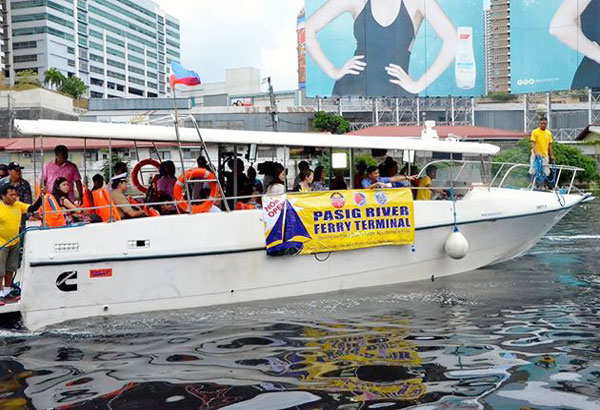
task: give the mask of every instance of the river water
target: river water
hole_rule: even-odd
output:
[[[600,409],[600,200],[573,211],[524,257],[485,269],[436,280],[293,299],[120,318],[79,321],[36,334],[0,330],[0,409],[64,408],[81,409],[393,409]]]

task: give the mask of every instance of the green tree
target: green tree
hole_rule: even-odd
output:
[[[588,182],[598,180],[599,176],[596,169],[596,163],[594,159],[586,156],[578,149],[569,145],[553,142],[553,149],[554,155],[557,164],[577,167],[585,170],[577,173],[577,179],[581,182]],[[529,138],[524,138],[513,148],[502,152],[494,158],[494,162],[529,163],[531,152],[531,143]]]
[[[73,98],[78,100],[82,96],[87,92],[88,88],[82,80],[75,76],[71,76],[73,77],[66,78],[61,85],[58,90],[60,92],[70,96]]]
[[[64,75],[63,75],[61,71],[55,68],[51,68],[44,73],[44,84],[58,90],[62,86],[66,79]]]
[[[37,72],[33,70],[22,70],[16,73],[16,88],[20,90],[38,88],[40,85]]]
[[[325,132],[329,132],[333,134],[343,134],[349,131],[350,127],[350,122],[341,116],[332,113],[320,111],[315,114],[312,125],[314,129]]]
[[[518,98],[518,95],[507,93],[509,92],[489,92],[487,96],[489,98],[494,101],[503,102],[513,101],[514,100]]]
[[[369,153],[363,152],[365,153],[359,153],[354,156],[354,164],[355,170],[358,165],[358,164],[362,162],[367,166],[365,167],[373,166],[377,166],[378,162],[374,159],[372,155]]]

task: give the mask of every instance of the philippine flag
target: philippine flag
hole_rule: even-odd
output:
[[[201,84],[200,75],[194,71],[188,70],[176,62],[171,62],[171,71],[172,73],[170,79],[171,89],[175,89],[174,88],[176,84],[183,84],[189,86],[193,86]]]

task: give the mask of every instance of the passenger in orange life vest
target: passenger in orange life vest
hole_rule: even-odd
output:
[[[242,198],[238,199],[236,206],[236,210],[248,210],[257,209],[256,202],[256,197],[254,197],[254,192],[253,187],[248,184],[244,187],[243,191],[241,194]]]
[[[103,176],[99,174],[95,174],[92,178],[93,185],[92,189],[92,193],[93,192],[104,187],[104,180]]]
[[[69,198],[69,193],[70,187],[69,182],[65,177],[60,177],[55,180],[53,189],[51,194],[54,198],[59,206],[66,211],[68,211],[63,214],[68,225],[73,222],[89,222],[81,212],[77,210],[81,204],[77,201],[74,204]]]
[[[145,216],[144,212],[131,206],[130,203],[125,194],[128,188],[127,175],[125,174],[121,174],[113,177],[111,185],[112,187],[112,200],[114,205],[118,207],[118,211],[122,219],[136,218]]]

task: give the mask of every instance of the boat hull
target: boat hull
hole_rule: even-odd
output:
[[[436,201],[416,203],[416,215],[427,215],[431,217],[418,219],[414,246],[386,246],[332,253],[301,256],[268,257],[264,249],[264,237],[260,212],[252,211],[227,214],[186,215],[83,227],[64,230],[34,232],[27,240],[21,309],[24,325],[32,330],[69,320],[88,317],[118,315],[238,303],[401,283],[445,276],[472,270],[514,257],[529,249],[579,201],[575,196],[564,206],[556,206],[554,198],[544,197],[549,202],[544,206],[533,202],[535,212],[525,212],[523,208],[509,215],[494,210],[493,199],[474,196],[472,205],[478,214],[465,215],[466,220],[459,221],[459,228],[470,244],[467,257],[455,261],[444,253],[444,244],[453,229],[451,202]],[[462,214],[470,213],[469,206],[462,204]],[[490,201],[486,210],[494,212],[481,212],[481,205]],[[535,197],[539,203],[542,197]]]

